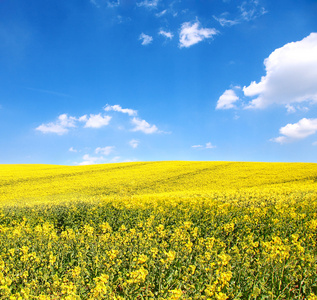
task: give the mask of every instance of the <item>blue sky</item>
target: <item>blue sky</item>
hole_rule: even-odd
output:
[[[38,0],[0,0],[0,163],[42,163],[70,165],[134,161],[182,160],[302,162],[317,162],[317,4],[315,0],[289,1],[255,0],[177,0],[173,1],[153,0],[70,0],[66,1]]]

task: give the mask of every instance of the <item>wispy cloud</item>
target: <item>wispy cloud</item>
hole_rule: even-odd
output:
[[[102,156],[98,157],[94,157],[89,155],[90,154],[86,154],[83,156],[83,160],[80,164],[79,162],[79,165],[91,165],[99,163],[104,162],[104,158]]]
[[[72,147],[70,147],[69,150],[69,152],[72,152],[77,153],[78,151]]]
[[[144,0],[139,2],[138,1],[137,6],[142,7],[151,8],[149,9],[157,8],[158,4],[160,0]]]
[[[147,122],[144,120],[139,119],[134,117],[131,121],[134,126],[136,126],[131,130],[134,131],[140,131],[146,134],[149,134],[158,133],[158,127],[157,129],[156,125],[151,125]]]
[[[245,21],[248,21],[253,20],[266,13],[267,13],[266,9],[262,6],[260,5],[258,0],[251,0],[247,1],[244,1],[239,7],[241,14],[241,19]]]
[[[272,139],[271,141],[273,141],[281,144],[291,142],[305,138],[316,133],[317,131],[317,119],[310,119],[304,118],[299,121],[299,122],[292,124],[288,124],[280,129],[279,131],[281,135],[281,136]]]
[[[204,40],[204,39],[208,39],[213,37],[214,35],[219,34],[217,30],[213,28],[201,28],[200,22],[196,21],[195,23],[187,22],[186,22],[182,24],[180,33],[179,38],[179,44],[180,48],[184,48],[183,47],[187,48]]]
[[[97,7],[99,7],[99,5],[96,0],[90,0],[90,4],[91,3]]]
[[[164,10],[160,12],[155,14],[155,16],[159,18],[160,17],[161,17],[167,13],[167,9]]]
[[[107,6],[112,8],[113,7],[118,7],[120,4],[120,0],[108,0],[107,2]]]
[[[145,46],[146,45],[148,45],[152,43],[153,39],[153,37],[145,34],[143,33],[141,33],[140,37],[139,35],[139,40],[143,41],[142,42],[141,44]]]
[[[139,143],[140,143],[139,140],[133,139],[129,141],[129,145],[133,148],[134,148],[134,149],[138,147]]]
[[[115,163],[120,162],[118,161],[122,158],[120,156],[117,156],[113,157],[110,161],[111,163]]]
[[[168,31],[160,30],[159,33],[159,35],[161,35],[165,37],[165,38],[172,39],[173,38],[173,34],[172,33]]]
[[[95,149],[95,153],[98,154],[106,155],[107,156],[113,152],[115,148],[114,146],[108,146],[104,147],[98,147]]]
[[[136,116],[137,114],[137,110],[130,109],[128,108],[124,108],[124,109],[119,105],[113,105],[111,106],[107,104],[105,108],[103,109],[106,111],[114,111],[124,113],[129,115],[130,116]]]
[[[213,145],[212,146],[211,142],[207,142],[209,143],[206,143],[205,148],[208,149],[212,149],[217,147]]]
[[[192,148],[197,149],[212,149],[217,147],[211,144],[213,143],[209,142],[208,142],[204,145],[195,145],[191,146]]]
[[[50,94],[55,96],[64,97],[70,98],[71,96],[67,94],[54,91],[50,90],[42,89],[33,88],[27,87],[26,89],[37,92],[43,93]]]
[[[230,13],[226,12],[222,13],[219,17],[213,16],[214,19],[219,22],[220,25],[224,27],[228,27],[239,24],[243,22],[248,22],[254,20],[268,12],[267,11],[263,6],[261,6],[258,0],[246,0],[248,1],[243,1],[237,8],[238,10],[237,15],[233,18],[228,18],[229,14]]]
[[[222,27],[226,27],[226,26],[228,27],[239,24],[241,22],[238,20],[232,20],[228,19],[225,17],[224,16],[220,17],[213,16],[214,19],[219,22],[219,23]]]

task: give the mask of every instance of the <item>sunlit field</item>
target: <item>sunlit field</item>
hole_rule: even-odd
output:
[[[317,299],[317,165],[305,163],[247,163],[225,162],[142,162],[73,167],[50,165],[0,165],[0,299],[201,299]]]

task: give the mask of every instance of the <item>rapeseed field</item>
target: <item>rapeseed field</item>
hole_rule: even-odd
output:
[[[73,167],[46,165],[0,165],[0,299],[159,299],[163,300],[190,299],[300,299],[317,300],[317,164],[298,163],[182,162],[142,162]]]

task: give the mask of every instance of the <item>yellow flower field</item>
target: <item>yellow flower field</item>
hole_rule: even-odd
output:
[[[0,165],[0,299],[207,299],[317,299],[317,164],[298,163],[181,162],[180,162],[142,162],[74,167],[46,165]]]

